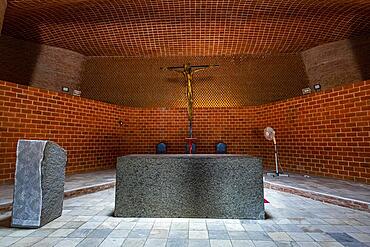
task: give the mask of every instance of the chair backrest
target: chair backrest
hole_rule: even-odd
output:
[[[220,142],[216,144],[216,153],[219,154],[226,154],[227,152],[227,145],[225,143],[221,142]]]
[[[167,145],[165,143],[161,142],[157,144],[156,147],[156,154],[166,154],[167,152]]]

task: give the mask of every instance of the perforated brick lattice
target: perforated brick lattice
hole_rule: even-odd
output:
[[[9,36],[73,50],[89,56],[159,57],[166,56],[206,56],[272,53],[295,53],[323,43],[370,34],[370,0],[288,0],[284,1],[272,0],[231,1],[209,0],[174,1],[138,0],[133,1],[121,0],[9,0],[4,23],[3,33]]]
[[[187,107],[186,88],[186,80],[182,74],[171,71],[162,71],[160,67],[171,66],[180,66],[189,62],[193,65],[216,64],[220,66],[195,73],[193,77],[194,107],[230,107],[262,104],[301,95],[301,89],[308,86],[308,82],[303,63],[299,55],[287,54],[280,55],[224,57],[192,57],[152,58],[148,59],[136,58],[102,57],[90,58],[86,61],[81,84],[82,97],[90,98],[116,104],[138,107]]]

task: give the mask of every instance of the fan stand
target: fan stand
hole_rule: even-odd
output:
[[[274,148],[275,164],[275,172],[269,172],[268,171],[267,176],[278,177],[289,177],[289,175],[288,174],[280,173],[279,172],[279,167],[278,152],[277,145],[275,137],[273,139]]]

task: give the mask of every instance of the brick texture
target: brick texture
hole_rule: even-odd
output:
[[[145,58],[99,57],[88,58],[85,64],[81,82],[82,97],[90,98],[106,102],[136,107],[165,107],[170,108],[187,106],[186,97],[186,81],[182,74],[170,71],[162,71],[160,67],[173,66],[181,66],[188,62],[193,65],[216,64],[221,66],[205,70],[194,74],[193,81],[195,107],[231,107],[261,104],[302,95],[301,89],[309,86],[303,62],[299,54],[277,54],[273,55],[258,56],[254,55],[244,56],[200,57]]]
[[[295,97],[302,94],[301,89],[317,83],[321,84],[323,90],[353,82],[366,80],[370,79],[370,60],[368,55],[370,51],[370,39],[366,38],[338,41],[313,48],[302,53],[291,54],[247,55],[203,57],[165,57],[159,58],[87,57],[75,52],[45,45],[36,44],[1,35],[0,40],[0,80],[9,81],[54,91],[61,92],[63,86],[70,87],[70,94],[75,89],[81,89],[82,97],[117,104],[134,107],[165,107],[169,108],[186,107],[185,86],[185,81],[182,75],[174,72],[160,70],[160,67],[181,65],[187,62],[197,65],[204,64],[219,64],[219,67],[203,71],[195,74],[193,82],[194,89],[195,107],[237,107],[263,104]]]
[[[157,0],[134,1],[120,0],[109,1],[95,0],[61,0],[55,1],[9,0],[3,30],[6,35],[34,42],[56,46],[75,51],[88,56],[158,57],[179,56],[207,56],[253,54],[295,53],[318,45],[338,40],[370,34],[370,0],[291,0],[279,1],[275,0],[249,1],[232,0],[228,1],[214,0],[193,0],[189,1]]]
[[[7,5],[7,0],[0,0],[0,34],[1,34],[3,23],[5,12]]]
[[[62,92],[62,87],[65,86],[70,88],[70,93],[79,88],[80,76],[85,57],[82,55],[72,51],[46,45],[42,45],[24,41],[3,35],[0,38],[0,79],[2,80],[14,82],[24,85],[41,88],[58,92]]]
[[[303,96],[266,105],[232,108],[194,108],[194,137],[198,138],[198,153],[215,153],[215,142],[222,141],[228,144],[229,153],[248,154],[264,158],[265,169],[273,169],[273,144],[263,138],[263,129],[268,125],[276,129],[279,147],[281,164],[284,170],[370,183],[370,80],[350,84],[307,96]],[[108,104],[5,82],[0,82],[0,115],[1,119],[0,132],[0,182],[10,182],[13,178],[15,160],[16,142],[19,138],[48,139],[56,141],[69,151],[67,173],[79,172],[114,167],[117,156],[133,153],[154,153],[156,144],[160,141],[167,142],[169,153],[184,153],[184,138],[187,134],[187,125],[186,108],[132,108]],[[118,124],[119,120],[123,120],[123,127]]]
[[[257,122],[260,127],[269,125],[276,129],[280,153],[281,163],[286,170],[315,175],[326,176],[369,183],[370,177],[370,81],[364,81],[330,89],[323,92],[259,107]],[[261,140],[261,148],[259,155],[265,158],[266,165],[273,164],[272,148]]]
[[[338,86],[347,83],[370,79],[370,61],[369,57],[370,51],[370,37],[358,39],[343,40],[326,44],[312,48],[301,53],[306,68],[306,72],[311,86],[317,83],[321,83],[322,89],[326,89]]]
[[[0,82],[0,182],[9,182],[13,180],[16,156],[16,144],[18,139],[48,139],[56,142],[68,151],[67,173],[81,172],[107,168],[114,168],[116,157],[123,154],[123,128],[119,126],[118,121],[125,114],[121,107],[72,96],[66,94],[51,92],[40,89],[10,83]]]

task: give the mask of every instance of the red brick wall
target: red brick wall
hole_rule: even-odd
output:
[[[257,136],[257,127],[256,123],[257,113],[256,108],[252,107],[244,108],[194,108],[193,136],[197,138],[197,153],[215,153],[215,144],[220,141],[223,141],[229,145],[228,149],[229,153],[241,153],[258,154],[258,146],[255,146],[254,141]],[[156,108],[150,109],[144,109],[132,108],[129,121],[130,131],[124,141],[128,143],[127,150],[128,153],[153,153],[158,142],[163,141],[167,143],[169,153],[185,153],[185,138],[188,134],[187,112],[186,109],[160,109]]]
[[[261,128],[268,125],[274,127],[277,132],[277,139],[280,149],[280,157],[282,165],[287,169],[297,172],[323,176],[333,177],[370,183],[370,81],[365,81],[331,89],[324,92],[267,105],[259,107],[258,116],[256,120]],[[260,152],[261,157],[268,158],[265,163],[272,164],[272,148],[260,139],[262,148]]]
[[[198,138],[197,153],[215,153],[215,144],[219,141],[223,141],[228,144],[228,152],[255,155],[263,158],[265,167],[269,169],[274,168],[273,144],[264,139],[263,131],[266,126],[271,126],[276,129],[279,147],[281,164],[285,170],[302,173],[359,181],[370,183],[370,81],[366,81],[335,88],[323,92],[266,105],[254,107],[234,108],[194,108],[194,116],[193,135]],[[184,138],[187,134],[186,109],[139,109],[131,108],[128,120],[130,131],[126,134],[125,139],[127,153],[153,153],[155,145],[160,141],[168,142],[168,153],[183,153],[185,149]]]
[[[280,154],[281,164],[285,170],[366,182],[370,183],[370,81],[366,81],[347,85],[319,93],[261,106],[238,108],[194,108],[194,136],[198,138],[198,153],[214,153],[215,142],[222,141],[228,144],[228,153],[243,153],[262,157],[266,168],[273,168],[273,150],[272,143],[265,140],[263,136],[263,130],[267,125],[276,128]],[[187,134],[187,124],[186,109],[178,108],[169,109],[161,108],[127,108],[33,88],[29,88],[10,83],[0,82],[0,116],[1,120],[0,131],[0,181],[10,182],[14,172],[16,144],[17,138],[52,139],[68,150],[68,173],[114,167],[116,156],[132,153],[154,153],[156,142],[167,141],[169,153],[184,153],[184,138]],[[118,122],[121,118],[125,124],[121,127]]]
[[[68,151],[68,161],[67,172],[72,173],[114,167],[117,157],[123,153],[122,136],[123,128],[119,126],[118,121],[125,114],[121,107],[117,106],[67,95],[0,81],[0,182],[11,182],[14,174],[16,155],[16,144],[18,139],[46,139],[55,141]]]

